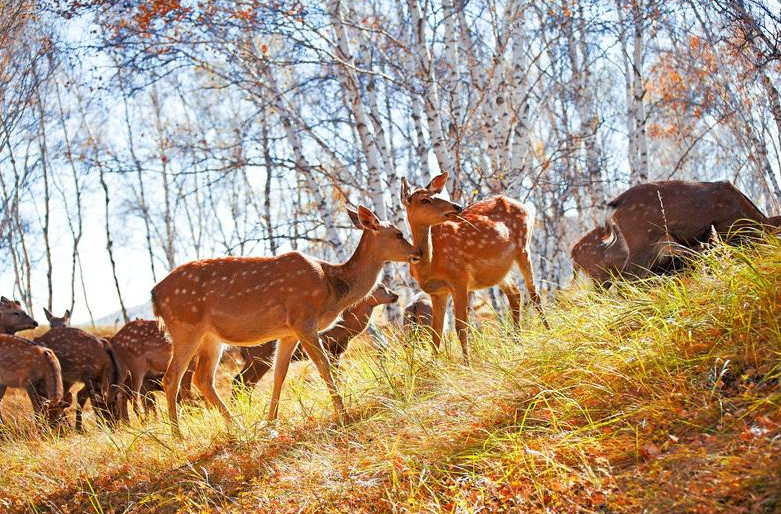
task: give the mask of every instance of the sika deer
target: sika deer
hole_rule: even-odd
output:
[[[353,306],[345,310],[335,325],[319,334],[321,343],[328,355],[333,366],[338,366],[340,357],[347,348],[350,341],[365,331],[375,306],[393,303],[398,300],[398,294],[380,283],[368,296]],[[270,368],[276,344],[272,341],[259,346],[241,348],[241,354],[245,362],[244,367],[233,379],[234,389],[241,384],[251,388],[256,385]],[[292,356],[291,360],[296,361],[306,360],[307,356],[301,348],[297,347]]]
[[[149,401],[146,394],[160,389],[159,385],[155,383],[167,369],[172,353],[172,344],[160,329],[156,321],[138,319],[125,324],[110,340],[110,344],[119,363],[120,370],[118,383],[126,387],[136,415],[142,415],[138,404],[139,396],[143,391],[144,410],[146,414],[155,404]],[[127,419],[127,413],[124,402],[121,398],[120,414],[123,419]],[[189,380],[184,380],[183,397],[189,398]]]
[[[408,331],[412,330],[416,330],[426,331],[430,330],[432,323],[432,304],[428,294],[420,292],[405,306],[403,316],[403,328]]]
[[[63,407],[63,387],[58,359],[51,350],[34,344],[30,341],[13,335],[0,334],[0,402],[8,387],[26,390],[37,418],[43,417],[53,427],[61,418]],[[0,416],[0,425],[4,422]]]
[[[689,248],[696,248],[702,243],[708,243],[712,228],[720,235],[728,240],[747,236],[746,229],[757,229],[773,223],[739,190],[729,182],[695,182],[674,180],[648,183],[635,186],[620,195],[609,203],[605,227],[610,232],[606,244],[620,246],[626,254],[626,263],[620,271],[625,274],[640,277],[646,276],[656,265],[661,255],[663,259],[670,242],[675,242]]]
[[[65,328],[70,326],[71,314],[70,310],[66,310],[62,317],[57,317],[52,314],[48,309],[44,308],[43,309],[46,317],[49,322],[51,328]]]
[[[10,300],[3,296],[0,299],[0,332],[5,334],[12,335],[20,331],[36,328],[39,324],[22,309],[20,302],[14,300]]]
[[[513,265],[517,264],[522,274],[530,298],[544,319],[540,298],[535,287],[529,246],[534,218],[534,209],[506,196],[498,196],[478,202],[464,209],[458,205],[436,196],[444,189],[449,175],[445,172],[436,177],[424,188],[411,191],[406,179],[402,179],[401,200],[405,206],[414,244],[423,254],[422,260],[410,268],[421,289],[431,296],[433,341],[436,350],[440,345],[448,296],[453,295],[456,328],[462,347],[464,359],[468,364],[467,331],[469,292],[490,287],[498,284],[507,297],[516,323],[520,323],[521,301],[520,292],[509,275]]]
[[[60,361],[63,387],[67,398],[70,388],[77,382],[83,383],[84,387],[77,393],[76,430],[82,430],[82,407],[89,398],[97,415],[110,422],[114,421],[117,390],[113,386],[118,383],[118,364],[111,348],[101,339],[77,328],[56,328],[35,339],[35,343],[51,349]]]
[[[152,301],[155,314],[165,325],[173,341],[173,355],[163,380],[174,431],[179,434],[176,399],[182,374],[194,355],[198,358],[194,379],[195,384],[210,404],[217,407],[228,422],[231,415],[214,388],[214,376],[222,349],[221,341],[232,345],[249,346],[279,338],[275,359],[274,385],[268,415],[270,421],[277,417],[281,390],[293,352],[299,339],[329,389],[337,419],[344,419],[345,409],[333,379],[328,359],[319,341],[318,331],[329,326],[343,310],[365,296],[372,289],[386,261],[418,261],[421,253],[407,242],[399,230],[380,220],[367,208],[360,205],[357,212],[348,211],[355,226],[364,231],[352,258],[343,264],[331,264],[294,251],[275,257],[232,257],[195,261],[179,266],[153,288]]]

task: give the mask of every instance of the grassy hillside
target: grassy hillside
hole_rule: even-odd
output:
[[[618,288],[607,295],[575,288],[561,293],[548,310],[552,329],[544,330],[532,319],[519,332],[497,323],[484,322],[473,335],[473,366],[463,367],[456,343],[439,356],[432,356],[427,347],[396,344],[380,359],[363,347],[351,350],[340,384],[353,420],[344,428],[330,424],[330,404],[321,381],[307,363],[297,368],[286,384],[280,422],[270,425],[262,421],[269,393],[267,385],[233,404],[238,421],[227,428],[215,413],[192,408],[184,421],[184,440],[175,440],[161,421],[139,422],[114,434],[93,426],[87,435],[49,435],[41,441],[22,430],[9,434],[1,444],[0,505],[1,512],[413,512],[777,512],[781,510],[781,386],[781,241],[775,238],[753,248],[716,248],[687,275]]]

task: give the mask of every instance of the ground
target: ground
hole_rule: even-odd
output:
[[[184,438],[176,440],[162,419],[138,420],[115,432],[102,429],[90,416],[86,435],[38,433],[29,424],[27,403],[16,396],[2,404],[5,417],[17,419],[1,441],[0,512],[110,513],[239,512],[580,512],[621,513],[650,512],[781,512],[781,386],[781,241],[773,238],[752,247],[713,249],[686,274],[620,286],[606,293],[576,286],[561,292],[546,305],[552,329],[546,331],[532,312],[518,330],[502,322],[485,321],[472,332],[472,366],[464,367],[455,341],[438,355],[398,334],[389,334],[390,348],[379,356],[360,343],[349,351],[340,381],[351,419],[342,427],[330,422],[331,408],[324,386],[309,364],[297,364],[286,385],[278,423],[263,422],[269,391],[267,382],[231,403],[236,422],[227,427],[216,413],[197,407],[188,409],[183,425]],[[230,367],[226,366],[220,383],[224,392]]]

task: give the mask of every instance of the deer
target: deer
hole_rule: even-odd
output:
[[[374,308],[380,305],[393,303],[398,301],[398,293],[379,283],[369,295],[343,312],[339,320],[330,328],[319,334],[320,340],[334,367],[338,367],[340,357],[346,350],[350,341],[366,330]],[[242,384],[247,387],[254,387],[262,378],[270,368],[272,359],[275,349],[275,342],[269,342],[259,346],[241,348],[241,354],[245,363],[242,369],[233,379],[234,391],[238,390],[238,386]],[[292,361],[306,360],[307,354],[298,346],[291,357]]]
[[[28,330],[38,327],[38,323],[23,310],[19,301],[11,300],[3,296],[0,299],[0,332],[4,334],[13,335],[20,331]]]
[[[57,357],[61,367],[62,383],[66,401],[70,396],[70,389],[77,381],[85,385],[77,394],[77,403],[75,425],[77,431],[82,431],[82,407],[89,398],[97,415],[110,423],[115,422],[117,395],[117,387],[119,372],[119,364],[110,346],[103,340],[78,328],[53,328],[35,339],[35,343],[52,350]]]
[[[51,426],[56,426],[60,421],[64,407],[63,398],[63,387],[60,364],[55,354],[49,349],[39,346],[28,340],[14,335],[0,334],[0,402],[9,387],[25,390],[29,397],[37,420],[46,422]],[[0,426],[4,423],[0,416]]]
[[[275,356],[273,389],[267,417],[271,421],[277,418],[281,391],[293,352],[299,342],[316,367],[331,396],[335,421],[342,423],[347,419],[344,405],[334,381],[329,360],[320,343],[318,332],[331,325],[340,312],[367,295],[374,286],[385,262],[391,261],[415,263],[420,259],[420,251],[410,244],[399,229],[379,220],[369,208],[359,205],[357,211],[348,210],[351,222],[363,232],[357,247],[346,263],[334,264],[293,251],[274,257],[225,257],[194,261],[179,266],[152,289],[153,311],[170,335],[173,346],[172,357],[163,380],[174,435],[180,436],[176,400],[182,376],[189,362],[198,356],[193,381],[208,403],[217,408],[227,422],[232,416],[214,388],[214,376],[224,343],[239,346],[254,346],[262,342],[278,339]]]
[[[139,398],[143,399],[144,415],[155,408],[151,392],[161,390],[159,381],[166,369],[171,358],[172,344],[160,329],[157,321],[137,319],[127,323],[108,341],[118,361],[120,369],[118,381],[127,391],[135,413],[140,416]],[[182,399],[190,399],[190,379],[193,371],[188,368],[183,381]],[[123,395],[120,406],[119,415],[127,422],[128,416]]]
[[[71,311],[67,309],[62,317],[57,317],[52,314],[47,308],[43,308],[44,313],[50,325],[50,328],[65,328],[70,326],[71,315]]]
[[[437,195],[444,190],[449,174],[445,172],[433,178],[426,187],[412,190],[403,176],[401,188],[401,201],[405,207],[413,242],[423,256],[419,262],[410,266],[411,273],[422,290],[430,295],[432,306],[432,342],[435,352],[440,347],[448,298],[453,297],[456,330],[460,341],[465,364],[469,363],[467,330],[469,292],[499,285],[509,302],[514,322],[519,326],[521,310],[521,294],[509,273],[516,263],[522,274],[529,297],[540,314],[546,327],[547,323],[535,284],[531,259],[530,243],[535,214],[534,208],[505,196],[496,196],[476,203],[464,208]]]
[[[432,304],[430,299],[426,293],[420,292],[412,298],[408,304],[404,307],[403,314],[403,326],[406,331],[415,330],[422,330],[429,331],[432,324]]]
[[[646,276],[667,259],[670,246],[677,244],[690,249],[694,249],[709,241],[712,230],[728,242],[756,235],[757,229],[770,227],[776,222],[774,218],[768,218],[739,190],[729,182],[700,182],[672,180],[640,184],[629,189],[608,203],[603,230],[608,234],[604,239],[606,246],[618,246],[626,255],[626,262],[619,271],[623,274],[638,278]]]

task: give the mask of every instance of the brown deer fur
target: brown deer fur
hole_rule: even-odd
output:
[[[696,248],[710,239],[711,227],[722,237],[728,240],[746,235],[746,229],[756,229],[768,224],[768,219],[745,195],[729,182],[696,182],[673,180],[636,185],[609,202],[605,228],[610,232],[606,241],[608,245],[618,245],[626,254],[626,263],[620,271],[625,274],[640,277],[645,276],[657,266],[660,258],[667,259],[671,241],[688,248]]]
[[[37,345],[26,339],[12,335],[0,334],[0,402],[8,387],[22,389],[27,392],[36,415],[42,417],[52,425],[60,419],[63,407],[63,386],[60,369],[60,364],[54,353],[50,349]],[[3,419],[0,415],[0,425]]]
[[[334,366],[338,366],[340,356],[347,348],[350,341],[365,331],[375,306],[392,303],[398,301],[398,294],[380,283],[371,294],[353,306],[345,310],[335,325],[319,334],[321,343]],[[276,344],[272,341],[256,347],[241,347],[241,355],[245,362],[243,369],[233,378],[234,387],[243,384],[248,387],[254,387],[270,368]],[[294,352],[291,360],[296,361],[305,360],[308,356],[298,347]]]
[[[424,255],[418,264],[411,265],[411,273],[423,291],[430,295],[432,304],[432,342],[438,349],[443,329],[448,296],[453,296],[456,329],[462,346],[464,359],[468,364],[467,332],[469,292],[499,285],[507,297],[516,323],[520,321],[521,295],[510,274],[513,265],[517,264],[523,276],[527,291],[536,308],[542,313],[540,298],[535,287],[530,252],[531,229],[534,223],[534,211],[515,200],[504,196],[498,196],[478,202],[463,209],[458,205],[436,196],[444,190],[448,177],[448,172],[435,177],[425,188],[411,190],[405,178],[402,182],[401,199],[405,206],[414,244]]]
[[[62,317],[57,317],[52,314],[48,309],[44,308],[44,312],[46,317],[49,322],[51,328],[64,328],[70,326],[71,314],[70,310],[66,310]]]
[[[222,349],[222,342],[239,346],[254,346],[261,342],[279,339],[275,356],[274,384],[268,417],[273,420],[277,416],[280,394],[292,354],[299,340],[317,368],[331,395],[336,418],[344,419],[345,411],[331,372],[329,362],[319,343],[318,331],[328,327],[343,310],[367,295],[374,285],[386,261],[416,261],[421,253],[407,242],[399,230],[379,220],[369,209],[360,206],[357,213],[350,212],[352,222],[364,232],[352,257],[344,264],[335,265],[294,251],[275,257],[218,258],[192,262],[179,266],[153,288],[152,301],[155,314],[165,325],[173,341],[173,355],[163,381],[174,431],[178,433],[176,400],[182,374],[194,356],[198,358],[194,379],[195,384],[209,403],[218,408],[227,421],[231,415],[214,388],[214,376]]]
[[[38,323],[22,309],[20,302],[8,299],[5,297],[0,297],[0,332],[6,334],[12,335],[19,331],[31,329],[37,327]]]
[[[57,356],[60,363],[64,390],[67,398],[70,388],[77,382],[83,383],[85,387],[79,391],[76,413],[76,429],[81,431],[82,423],[81,405],[89,398],[97,414],[108,421],[112,421],[114,417],[115,390],[113,386],[117,384],[118,376],[117,362],[110,347],[103,340],[80,329],[67,327],[51,329],[43,335],[35,339],[36,343],[51,349]]]

